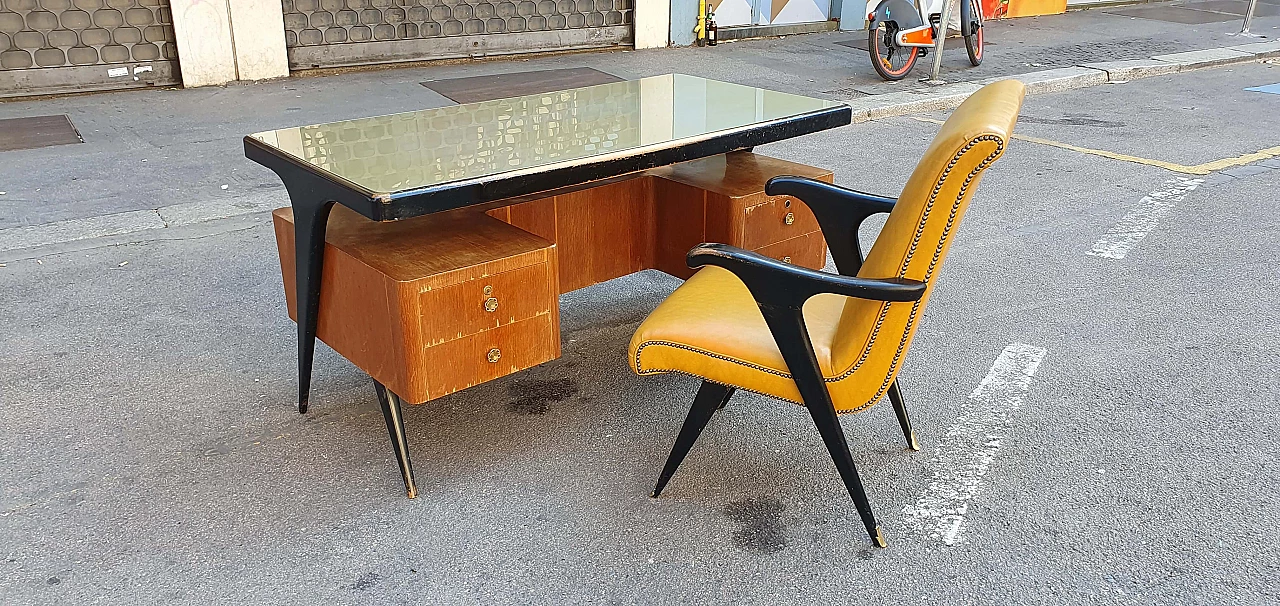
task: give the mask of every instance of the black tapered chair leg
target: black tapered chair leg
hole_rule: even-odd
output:
[[[887,547],[883,533],[876,520],[859,475],[854,464],[835,410],[829,404],[806,406],[842,478],[868,533],[878,547]]]
[[[917,451],[921,450],[914,431],[896,378],[889,386],[888,394],[909,447],[912,451]]]
[[[705,426],[717,410],[724,407],[734,392],[733,388],[708,381],[703,381],[699,389],[685,421],[678,434],[676,441],[657,482],[652,495],[657,498],[689,451]]]
[[[402,407],[400,398],[381,384],[375,381],[375,388],[377,392],[379,402],[402,476],[408,499],[416,498],[417,493],[403,421]]]

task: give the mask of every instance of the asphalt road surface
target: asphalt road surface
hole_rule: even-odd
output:
[[[1280,66],[1256,63],[1028,98],[1017,132],[1040,140],[1133,156],[1125,161],[1022,139],[987,173],[944,268],[900,378],[924,449],[907,451],[888,403],[841,420],[890,547],[872,547],[807,414],[791,405],[744,392],[718,413],[660,499],[647,497],[697,386],[685,376],[633,377],[624,350],[634,328],[678,281],[649,271],[563,296],[564,355],[558,361],[406,411],[421,496],[405,500],[369,378],[322,345],[318,354],[310,414],[296,414],[295,328],[286,316],[273,235],[265,213],[164,231],[163,238],[10,261],[0,271],[0,602],[7,604],[294,604],[469,603],[1276,604],[1280,599],[1279,351],[1280,159],[1197,175],[1174,172],[1157,164],[1197,165],[1280,145],[1280,97],[1242,89],[1280,81]],[[869,122],[756,149],[760,152],[832,169],[841,184],[894,195],[945,114]]]

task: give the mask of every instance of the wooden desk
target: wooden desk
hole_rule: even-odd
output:
[[[666,192],[695,189],[676,167],[661,182],[635,177],[636,173],[846,125],[852,120],[850,107],[835,102],[676,74],[557,92],[258,133],[244,138],[246,156],[278,173],[290,196],[293,213],[299,349],[299,411],[306,412],[316,332],[327,219],[333,203],[342,205],[374,221],[386,221],[469,207],[495,211],[496,216],[539,235],[554,226],[558,245],[587,247],[589,261],[571,270],[562,265],[561,290],[568,290],[650,267],[684,276],[682,245],[717,238],[716,229],[734,229],[735,222],[706,221],[707,215],[732,206],[712,203],[712,197],[733,198],[731,190],[687,196],[668,196]],[[767,203],[751,207],[753,212],[782,212]],[[703,207],[702,236],[695,236],[699,204]],[[584,234],[582,238],[561,238],[562,233]]]
[[[634,174],[589,189],[487,210],[464,208],[393,222],[373,222],[344,207],[335,208],[330,215],[316,336],[405,402],[419,404],[560,357],[558,294],[640,271],[654,268],[679,277],[691,276],[684,253],[707,240],[731,244],[787,262],[818,269],[825,265],[826,247],[815,217],[800,200],[763,194],[764,183],[773,176],[793,175],[831,182],[832,172],[747,152],[734,152]],[[289,314],[296,320],[294,216],[288,207],[273,213]]]

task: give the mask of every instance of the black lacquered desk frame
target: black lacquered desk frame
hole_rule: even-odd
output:
[[[502,201],[512,202],[595,186],[599,182],[658,167],[744,149],[850,124],[851,108],[832,103],[831,106],[718,131],[591,156],[391,192],[374,191],[315,164],[303,160],[253,136],[244,137],[245,156],[275,172],[283,182],[290,197],[295,223],[295,236],[298,337],[299,412],[307,411],[317,326],[327,219],[333,204],[341,204],[374,221],[390,221],[467,207],[480,207]]]

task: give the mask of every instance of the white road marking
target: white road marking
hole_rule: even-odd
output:
[[[969,400],[962,408],[959,418],[946,432],[929,463],[933,470],[933,477],[928,487],[919,497],[915,505],[904,507],[903,516],[908,527],[950,546],[961,542],[966,522],[965,517],[973,498],[979,494],[984,484],[983,479],[1000,447],[1002,435],[1011,425],[1009,415],[1020,408],[1028,390],[1031,379],[1047,352],[1043,348],[1014,342],[1006,347],[993,364],[988,374],[970,395]]]
[[[1163,187],[1145,197],[1101,238],[1093,246],[1086,254],[1115,259],[1123,259],[1130,250],[1150,232],[1175,204],[1185,199],[1187,193],[1194,190],[1203,183],[1205,179],[1191,179],[1178,177],[1165,183]]]

